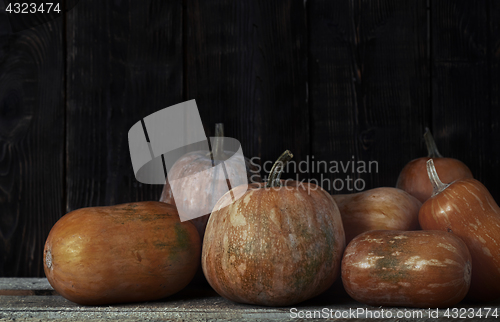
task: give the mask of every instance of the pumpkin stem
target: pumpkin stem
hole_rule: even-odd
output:
[[[424,137],[427,148],[429,158],[441,158],[443,157],[439,152],[433,137],[428,127],[426,127],[426,132],[424,133]]]
[[[268,182],[267,180],[266,188],[278,187],[281,186],[280,178],[282,174],[287,163],[293,158],[293,154],[288,150],[282,153],[282,154],[274,164],[270,172]]]
[[[213,152],[213,157],[215,160],[219,160],[223,159],[224,155],[223,149],[224,143],[224,130],[223,123],[216,123],[215,128],[215,136],[216,138],[214,143]]]
[[[429,178],[432,184],[433,188],[433,192],[432,197],[438,194],[444,190],[450,185],[448,184],[444,184],[440,179],[438,175],[432,158],[428,160],[426,165]]]

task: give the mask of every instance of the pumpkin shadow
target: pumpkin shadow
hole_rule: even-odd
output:
[[[318,307],[324,307],[329,306],[333,304],[337,305],[346,304],[352,304],[354,300],[347,293],[344,288],[341,278],[339,277],[329,289],[319,295],[315,297],[295,305],[293,307],[309,307],[313,306]]]

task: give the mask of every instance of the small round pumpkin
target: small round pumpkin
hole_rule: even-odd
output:
[[[417,199],[403,190],[389,187],[380,187],[352,194],[345,194],[333,195],[341,213],[347,244],[358,235],[364,232],[372,230],[414,230],[419,229],[418,217],[418,213],[422,203]]]
[[[69,300],[84,305],[99,305],[128,302],[135,302],[155,300],[174,294],[184,288],[193,278],[198,268],[201,245],[199,236],[194,226],[188,222],[181,222],[175,206],[155,201],[123,204],[114,206],[82,208],[71,212],[62,217],[52,228],[46,241],[44,252],[44,269],[48,281],[57,292]]]
[[[428,177],[426,164],[429,159],[433,159],[439,175],[445,183],[450,183],[456,180],[461,179],[473,178],[471,171],[464,163],[457,159],[444,157],[439,152],[435,142],[429,129],[426,129],[424,136],[428,152],[428,156],[415,159],[406,164],[402,170],[397,180],[396,187],[409,193],[423,203],[432,196],[433,188]]]
[[[223,147],[224,143],[223,123],[216,123],[215,137],[219,138],[215,141],[212,152],[206,151],[197,151],[188,153],[174,163],[169,173],[169,178],[179,178],[184,177],[184,180],[176,180],[175,191],[182,191],[182,199],[176,201],[182,203],[183,209],[195,210],[202,205],[214,205],[223,193],[227,191],[228,187],[226,183],[220,180],[213,180],[213,176],[218,177],[220,175],[216,170],[212,176],[207,175],[205,171],[214,167],[214,159],[224,159],[229,178],[234,178],[244,171],[247,173],[248,182],[261,182],[260,175],[257,170],[248,159],[241,160],[241,156],[236,154],[227,160],[227,155],[232,154],[228,151],[224,151]],[[195,226],[199,233],[202,241],[205,231],[205,229],[210,213],[190,220]],[[168,180],[164,187],[159,201],[171,204],[176,205],[171,186]],[[244,168],[241,166],[245,164]]]
[[[253,184],[245,191],[246,187],[239,186],[224,195],[215,206],[207,226],[202,253],[202,268],[208,282],[221,296],[236,302],[269,306],[284,306],[298,303],[318,295],[330,287],[338,277],[340,270],[340,261],[345,245],[345,237],[339,210],[334,200],[325,190],[313,184],[279,180],[284,164],[292,157],[288,150],[284,152],[271,171],[270,178],[267,184]],[[234,200],[233,195],[242,195],[239,199]]]

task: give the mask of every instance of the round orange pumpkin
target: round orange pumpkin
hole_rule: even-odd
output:
[[[417,199],[406,192],[400,189],[388,187],[380,187],[352,194],[347,194],[333,195],[341,213],[347,244],[355,237],[364,232],[372,230],[415,230],[419,228],[418,217],[418,213],[422,203]]]
[[[100,305],[116,303],[157,300],[180,291],[190,282],[198,268],[201,245],[199,236],[194,226],[188,222],[180,222],[176,207],[160,202],[153,201],[132,203],[106,207],[94,207],[78,209],[63,216],[53,227],[46,241],[44,252],[44,268],[47,279],[55,290],[64,297],[79,304],[88,305]]]
[[[339,275],[340,261],[345,245],[345,237],[339,210],[332,197],[323,189],[313,184],[278,180],[286,160],[292,157],[287,150],[273,167],[268,184],[253,184],[245,191],[246,187],[237,187],[224,195],[217,203],[207,225],[202,254],[202,268],[208,282],[220,295],[235,302],[271,306],[280,306],[291,305],[311,298],[321,293],[330,287]],[[241,196],[238,200],[233,200],[234,195]]]
[[[223,150],[223,124],[219,123],[216,126],[216,136],[221,138],[215,141],[212,152],[206,151],[197,151],[188,153],[174,163],[169,173],[169,178],[179,178],[184,177],[184,180],[176,180],[175,191],[182,191],[182,199],[176,202],[181,202],[184,209],[196,210],[200,205],[209,204],[215,204],[222,194],[228,190],[227,183],[219,180],[213,180],[213,176],[218,177],[219,173],[215,171],[212,176],[207,175],[204,171],[210,169],[214,166],[214,159],[224,159],[232,153]],[[241,160],[240,155],[235,155],[225,161],[228,177],[232,178],[237,177],[239,173],[246,172],[249,182],[261,182],[260,174],[248,159]],[[205,229],[210,213],[190,220],[195,226],[199,233],[202,241],[205,231]],[[176,205],[171,186],[167,180],[159,201]],[[241,167],[245,163],[245,168]]]
[[[430,198],[433,192],[433,188],[429,180],[427,173],[426,163],[429,159],[433,159],[439,175],[445,183],[449,183],[459,179],[473,178],[471,171],[464,163],[456,159],[443,157],[439,152],[429,129],[427,129],[424,135],[428,152],[428,156],[415,159],[409,162],[402,170],[397,180],[396,187],[409,193],[423,203]]]

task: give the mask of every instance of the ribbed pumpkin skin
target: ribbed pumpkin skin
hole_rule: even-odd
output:
[[[418,216],[419,210],[422,204],[419,200],[406,192],[400,189],[388,187],[383,187],[352,194],[333,195],[341,213],[347,244],[355,237],[364,232],[372,230],[414,230],[419,229]]]
[[[213,167],[212,160],[208,151],[197,151],[188,153],[175,163],[170,171],[169,178],[175,179],[185,177],[187,180],[175,181],[180,185],[176,187],[176,191],[182,191],[184,197],[181,201],[185,207],[195,209],[203,204],[215,204],[220,197],[229,187],[225,184],[215,184],[211,177],[202,172]],[[244,160],[246,167],[240,167],[243,163],[237,154],[225,162],[229,177],[233,178],[237,177],[239,173],[246,172],[248,176],[248,182],[260,182],[260,176],[248,160]],[[195,218],[189,221],[197,228],[202,241],[205,231],[205,229],[210,213],[203,216]],[[159,201],[175,205],[176,204],[170,184],[167,182],[164,187]],[[231,153],[226,152],[227,156]]]
[[[238,194],[244,187],[238,187],[223,196],[216,205],[207,225],[202,254],[202,267],[209,284],[222,296],[236,302],[269,306],[283,306],[295,304],[316,296],[330,287],[339,275],[340,261],[345,245],[345,238],[339,210],[331,196],[318,186],[306,183],[299,187],[297,182],[293,181],[279,188],[263,188],[263,185],[255,184],[238,200],[231,202],[231,192]]]
[[[500,298],[500,209],[491,195],[483,184],[474,179],[458,180],[424,203],[419,212],[419,221],[422,229],[449,231],[458,236],[466,243],[471,253],[473,266],[471,287],[468,295],[476,300],[487,301]]]
[[[113,206],[84,208],[73,211],[62,217],[52,228],[46,242],[44,252],[44,271],[50,283],[56,291],[64,297],[79,304],[88,305],[100,305],[116,303],[157,300],[180,291],[191,281],[198,267],[201,248],[201,242],[195,227],[189,222],[180,222],[175,206],[153,201],[132,203]]]
[[[440,231],[400,231],[378,230],[366,232],[356,237],[346,248],[342,262],[342,279],[345,289],[351,297],[360,302],[376,306],[404,306],[424,308],[446,307],[454,305],[461,301],[469,290],[471,279],[471,256],[464,242],[453,234]]]
[[[426,162],[431,158],[427,157],[423,157],[410,161],[402,170],[397,181],[396,187],[409,193],[423,203],[430,198],[433,192],[433,188],[427,173]],[[434,163],[438,174],[442,182],[449,183],[461,179],[474,178],[468,167],[462,162],[456,159],[440,157],[441,158],[433,158]]]

